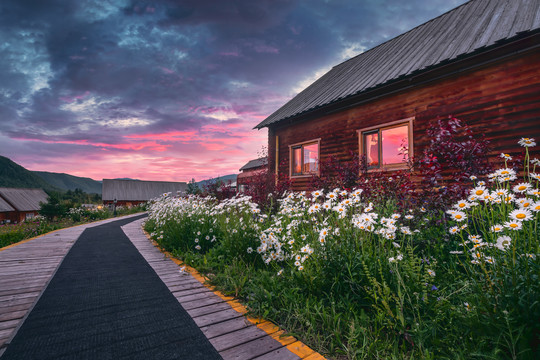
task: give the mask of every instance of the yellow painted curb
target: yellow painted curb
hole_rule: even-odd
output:
[[[94,223],[101,221],[107,220],[112,218],[106,218],[108,219],[104,219],[86,223],[71,226],[54,230],[50,231],[51,232],[44,233],[34,237],[26,239],[20,241],[4,247],[0,248],[0,252],[8,249],[25,243],[39,238],[59,231],[63,230],[77,227]],[[134,215],[136,214],[128,214],[130,215],[126,215],[118,217],[117,218],[119,219],[126,216]]]
[[[256,318],[246,315],[248,311],[246,307],[233,297],[227,296],[222,293],[207,283],[208,279],[203,276],[195,269],[186,264],[182,261],[176,258],[169,252],[164,250],[158,243],[153,240],[147,232],[143,228],[143,232],[153,245],[157,248],[167,257],[180,266],[184,267],[184,271],[188,272],[198,281],[226,302],[236,311],[244,315],[246,319],[265,332],[271,337],[280,343],[290,351],[304,360],[325,360],[327,359],[292,336],[286,335],[285,331],[280,328],[271,322],[260,318]]]

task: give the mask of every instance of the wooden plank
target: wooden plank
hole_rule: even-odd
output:
[[[266,354],[272,351],[283,347],[280,343],[269,337],[262,337],[253,340],[249,342],[241,344],[221,352],[220,353],[224,360],[250,360],[262,355]]]
[[[204,326],[200,328],[201,330],[206,336],[209,339],[241,329],[246,327],[253,326],[249,321],[242,317],[238,317],[238,318],[211,325]]]
[[[0,314],[0,322],[2,322],[12,320],[19,319],[23,318],[26,314],[28,310],[29,309],[24,309],[26,310],[16,311],[12,311]]]
[[[205,288],[206,289],[200,289],[183,291],[179,292],[173,292],[173,294],[182,304],[187,302],[196,301],[208,298],[212,298],[214,297],[219,299],[219,297],[218,297],[209,290]],[[192,295],[188,293],[193,292]]]
[[[270,352],[261,356],[257,357],[256,357],[252,360],[298,360],[303,359],[297,355],[290,352],[287,348],[283,347]],[[325,358],[320,357],[323,359]]]
[[[210,341],[219,353],[220,352],[239,345],[250,341],[267,335],[264,331],[254,326],[250,326],[219,336],[212,338]]]
[[[16,328],[19,322],[18,320],[9,320],[1,322],[0,323],[0,330],[8,329],[12,329]]]
[[[232,319],[240,317],[243,317],[243,314],[239,313],[234,310],[229,308],[221,311],[208,314],[195,317],[192,318],[198,326],[201,327],[206,326],[211,324],[215,324]]]
[[[210,297],[201,299],[197,299],[192,301],[187,301],[189,302],[182,301],[181,304],[185,310],[188,310],[202,307],[214,304],[220,303],[224,303],[224,301],[220,298],[216,296],[214,297]]]
[[[199,307],[192,309],[186,310],[191,317],[195,317],[209,314],[227,309],[230,309],[231,307],[228,303],[224,302],[219,302],[221,303],[217,303],[201,307]]]

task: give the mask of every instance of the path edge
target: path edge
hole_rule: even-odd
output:
[[[203,285],[231,306],[233,310],[243,315],[249,321],[263,331],[269,336],[280,343],[291,352],[304,360],[327,360],[327,359],[294,337],[286,334],[285,330],[271,322],[260,317],[256,318],[245,314],[249,311],[240,301],[233,297],[224,294],[211,285],[206,282],[209,280],[199,273],[196,269],[189,266],[169,252],[164,249],[156,242],[155,242],[144,228],[144,221],[141,225],[141,230],[154,247],[179,266],[184,267],[183,271],[187,272]]]

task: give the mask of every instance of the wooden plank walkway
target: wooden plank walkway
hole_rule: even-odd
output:
[[[1,249],[0,250],[0,357],[5,349],[26,317],[37,301],[67,253],[78,238],[86,228],[96,226],[120,219],[114,218],[60,230],[40,236],[32,240]],[[137,214],[125,217],[137,216]]]
[[[179,265],[174,262],[153,245],[142,230],[141,225],[144,220],[140,219],[121,227],[124,232],[166,285],[225,360],[290,360],[297,359],[315,360],[324,358],[291,336],[283,336],[283,331],[267,321],[259,321],[243,316],[246,312],[245,308],[232,298],[224,296],[202,285],[203,280],[200,276],[180,271]]]

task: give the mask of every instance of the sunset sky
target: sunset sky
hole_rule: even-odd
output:
[[[0,0],[0,154],[31,170],[59,172],[96,179],[126,177],[147,180],[187,181],[194,177],[197,181],[235,172],[249,160],[259,156],[267,142],[267,132],[252,128],[333,66],[408,30],[461,4],[465,0],[306,0],[302,1],[288,0],[164,0],[158,1],[114,0]]]

